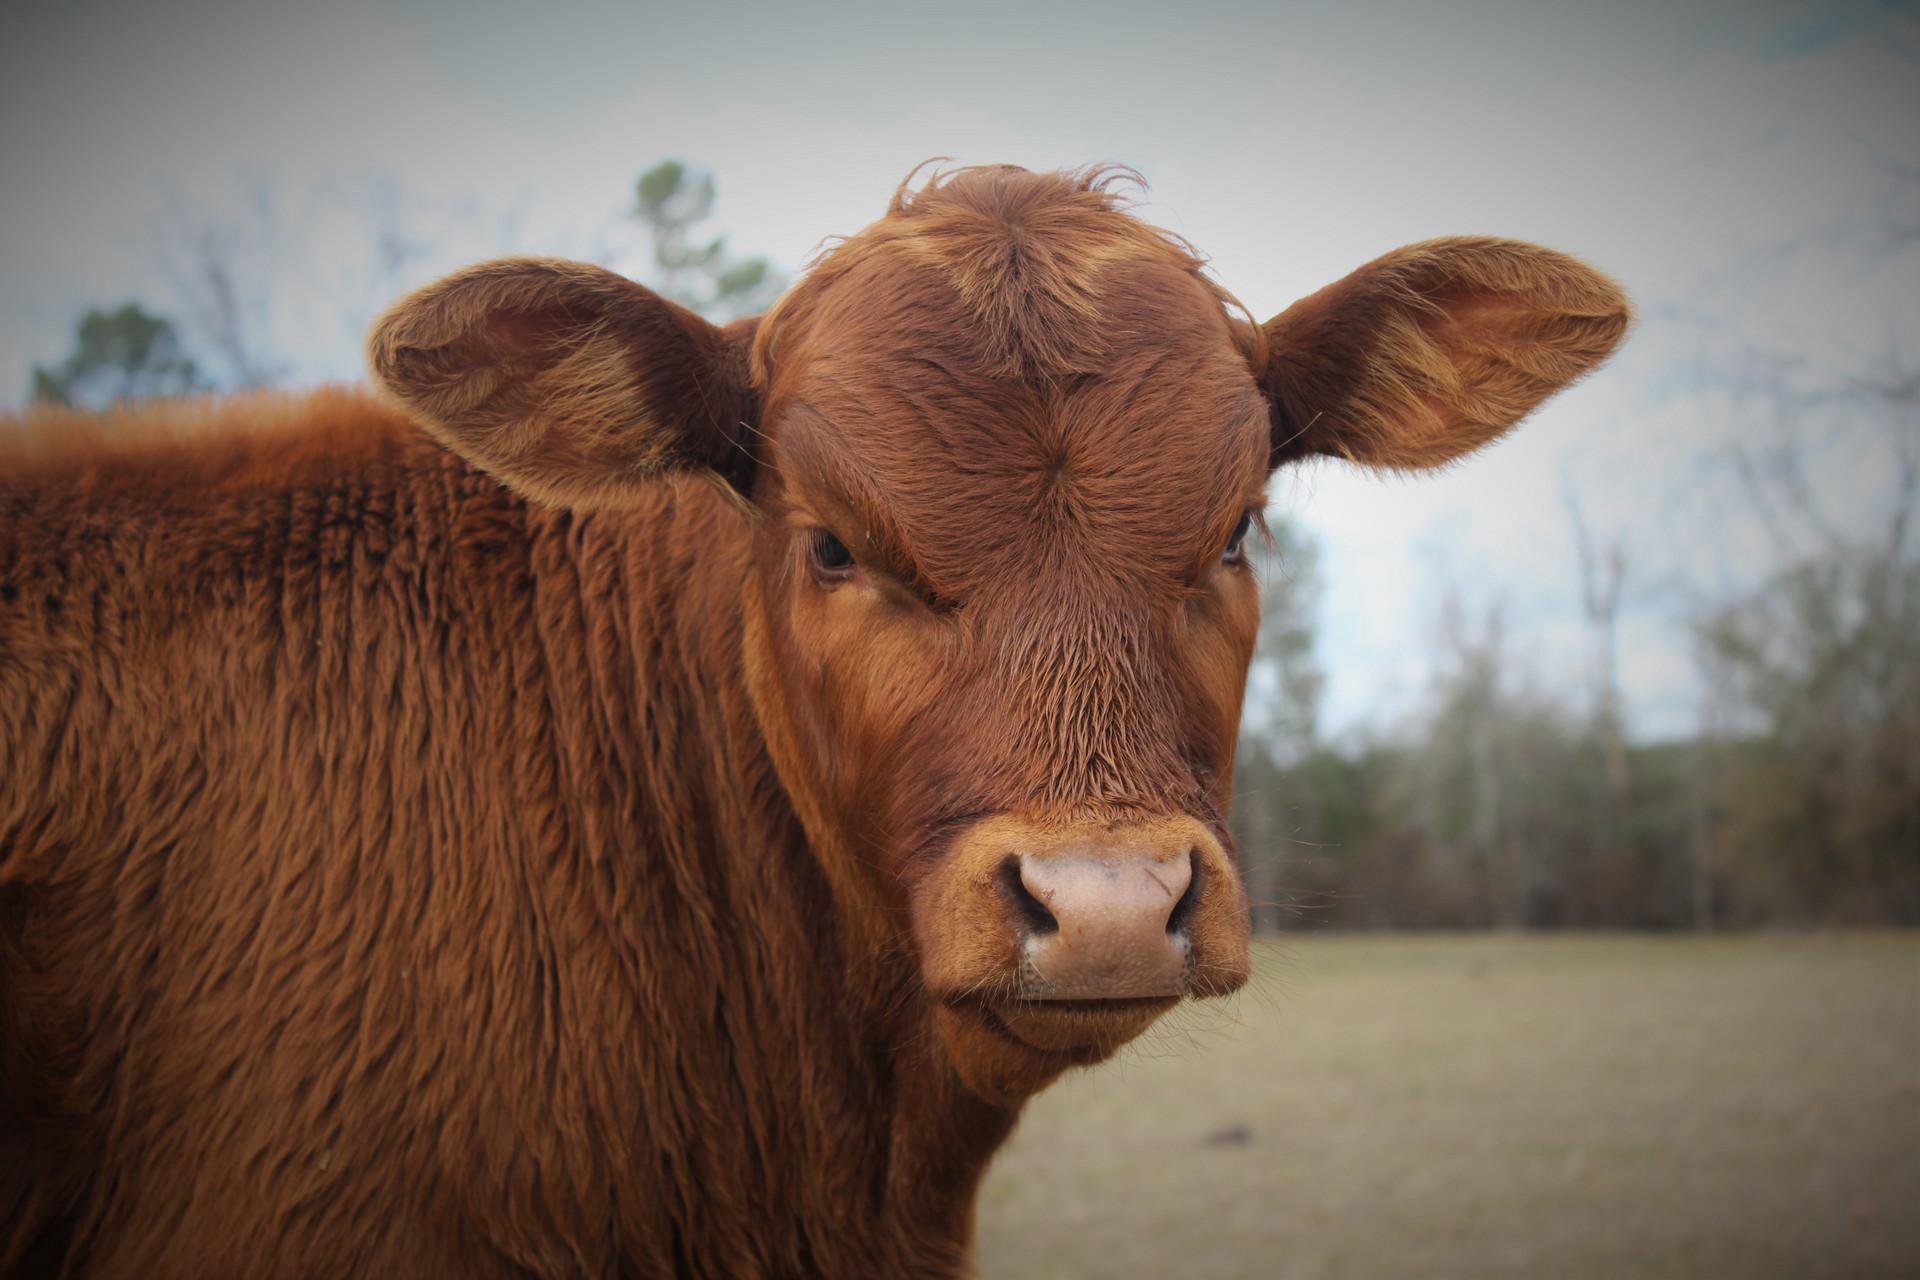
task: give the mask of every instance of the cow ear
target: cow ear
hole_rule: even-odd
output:
[[[523,494],[543,503],[589,510],[629,505],[647,483],[670,471],[704,468],[718,473],[744,494],[752,482],[751,422],[755,402],[747,374],[751,320],[721,329],[629,280],[593,265],[525,257],[486,263],[455,274],[406,297],[375,324],[368,345],[373,376],[449,448]]]
[[[1269,358],[1261,382],[1272,406],[1271,466],[1316,453],[1388,469],[1423,469],[1445,464],[1499,437],[1540,403],[1605,360],[1623,337],[1631,315],[1623,293],[1614,282],[1571,257],[1520,241],[1461,238],[1430,241],[1394,251],[1294,305],[1264,325]]]

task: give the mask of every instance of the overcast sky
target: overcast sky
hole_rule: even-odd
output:
[[[638,171],[679,155],[714,170],[732,242],[794,270],[823,238],[871,222],[906,171],[931,155],[1050,168],[1110,159],[1137,167],[1152,185],[1142,213],[1197,243],[1223,282],[1263,317],[1395,245],[1448,233],[1530,238],[1583,256],[1625,282],[1643,318],[1625,354],[1497,447],[1440,477],[1383,480],[1331,465],[1283,477],[1274,495],[1320,539],[1327,587],[1321,637],[1334,728],[1386,720],[1418,703],[1443,580],[1482,600],[1504,598],[1528,671],[1545,684],[1576,689],[1582,652],[1574,558],[1562,493],[1577,490],[1595,527],[1629,544],[1635,587],[1622,660],[1636,732],[1682,732],[1693,720],[1693,688],[1676,584],[1739,576],[1768,554],[1698,466],[1749,410],[1699,376],[1705,360],[1744,341],[1848,370],[1920,336],[1920,256],[1874,240],[1890,209],[1911,218],[1920,143],[1920,28],[1913,4],[1684,0],[1680,3],[1172,4],[581,5],[399,0],[390,4],[0,4],[0,405],[21,400],[30,364],[58,359],[84,306],[136,297],[166,309],[163,224],[169,207],[231,213],[260,190],[273,193],[278,240],[255,248],[274,276],[273,338],[299,381],[358,378],[357,327],[383,297],[470,258],[508,250],[603,255]],[[363,212],[384,190],[423,249],[392,281],[371,268]],[[1837,510],[1871,505],[1873,460],[1837,460],[1821,481]]]

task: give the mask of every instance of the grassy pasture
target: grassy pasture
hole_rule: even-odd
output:
[[[1920,935],[1814,935],[1711,938],[1607,936],[1390,936],[1317,938],[1263,950],[1254,987],[1219,1012],[1182,1011],[1117,1062],[1064,1080],[1041,1096],[992,1170],[981,1197],[977,1263],[989,1279],[1267,1277],[1688,1277],[1920,1277]]]

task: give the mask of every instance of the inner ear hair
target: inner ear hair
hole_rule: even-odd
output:
[[[1598,365],[1618,346],[1630,323],[1630,308],[1619,285],[1572,257],[1525,242],[1483,238],[1453,238],[1423,242],[1390,253],[1290,307],[1265,325],[1269,356],[1262,383],[1272,409],[1272,466],[1316,453],[1388,469],[1419,470],[1446,464],[1499,437],[1546,399]]]
[[[625,505],[651,480],[673,469],[710,469],[744,492],[754,471],[749,424],[755,412],[745,367],[751,322],[721,330],[692,312],[602,267],[551,259],[519,258],[482,264],[441,280],[404,299],[376,323],[368,345],[374,377],[448,447],[518,491],[547,504],[580,508]]]

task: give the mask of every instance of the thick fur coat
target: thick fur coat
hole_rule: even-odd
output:
[[[371,359],[383,396],[341,390],[36,418],[0,432],[0,1276],[945,1277],[966,1272],[976,1184],[1026,1098],[1066,1068],[1106,1058],[1176,998],[1227,993],[1247,977],[1246,912],[1222,818],[1258,597],[1241,546],[1272,466],[1314,453],[1395,469],[1435,467],[1481,445],[1612,350],[1627,322],[1618,289],[1568,257],[1503,241],[1438,241],[1395,252],[1256,327],[1182,245],[1129,216],[1101,176],[984,169],[934,179],[831,252],[769,316],[721,330],[598,268],[528,258],[465,271],[402,302],[375,330]],[[1149,940],[1185,956],[1175,995],[1058,999],[1031,960],[1058,922],[1022,888],[1022,865],[1094,866],[1126,842],[1187,888]],[[1077,996],[1102,996],[1106,970],[1079,960]]]

